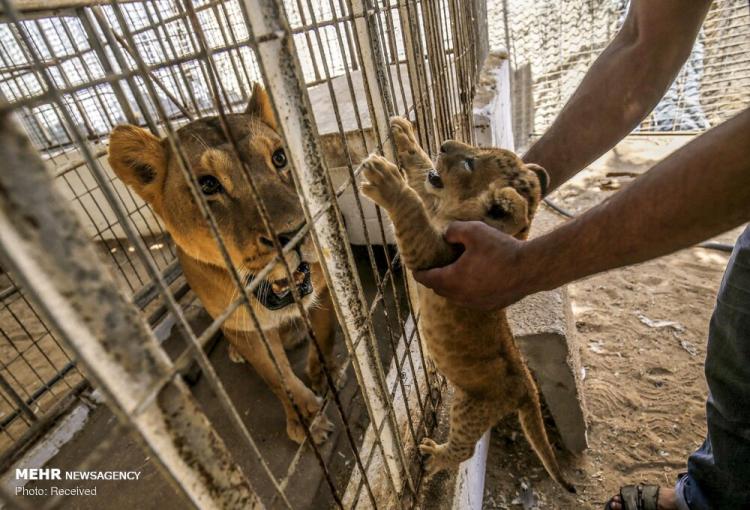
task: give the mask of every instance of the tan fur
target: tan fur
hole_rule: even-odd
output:
[[[179,158],[166,139],[160,140],[139,126],[117,126],[110,136],[109,161],[115,173],[150,205],[163,221],[178,248],[178,256],[188,282],[212,317],[218,317],[239,294],[199,205],[192,195],[179,164]],[[224,191],[206,197],[232,261],[244,278],[254,275],[275,258],[276,252],[260,218],[260,213],[231,142],[225,137],[219,118],[209,117],[194,121],[177,130],[177,138],[190,170],[199,179],[208,175],[217,178]],[[306,223],[288,166],[277,168],[272,159],[274,152],[283,149],[283,141],[275,130],[274,114],[267,95],[262,87],[256,85],[245,113],[228,115],[227,120],[242,157],[252,175],[276,233],[290,237]],[[252,305],[279,364],[282,374],[295,402],[309,422],[321,407],[321,399],[294,374],[284,351],[304,334],[297,306],[292,304],[277,310],[268,309],[253,295]],[[282,402],[286,413],[287,431],[291,439],[301,442],[306,436],[276,370],[266,352],[246,306],[239,307],[225,322],[222,329],[231,346],[229,355],[237,362],[242,357],[251,364]],[[310,263],[313,292],[303,298],[303,304],[310,312],[317,339],[330,367],[335,369],[333,356],[334,314],[329,293],[309,235],[303,242],[299,251],[290,251],[285,258],[292,272],[304,261]],[[323,374],[313,346],[309,346],[308,372],[314,389],[320,392],[325,388]],[[287,281],[287,272],[279,261],[261,285],[261,292],[270,292],[271,283]],[[324,442],[333,426],[323,415],[311,429],[315,442]]]
[[[445,265],[457,259],[456,249],[445,241],[442,234],[449,223],[456,220],[478,220],[518,238],[526,238],[532,217],[541,199],[541,182],[547,183],[546,172],[536,165],[526,165],[512,152],[500,149],[479,149],[454,141],[444,142],[434,168],[443,183],[443,188],[433,186],[426,177],[434,165],[417,143],[410,122],[401,118],[392,118],[390,124],[405,177],[396,166],[380,156],[370,156],[363,164],[362,192],[387,211],[393,223],[402,260],[410,270],[425,269]],[[480,311],[461,307],[419,285],[420,325],[430,355],[439,369],[456,389],[450,413],[450,430],[447,444],[438,444],[426,438],[420,447],[421,452],[429,454],[428,473],[457,467],[459,463],[471,457],[476,443],[483,433],[508,413],[517,412],[526,436],[552,478],[569,490],[574,490],[561,473],[545,432],[536,385],[514,341],[504,310]],[[494,218],[488,215],[492,208],[496,213]]]

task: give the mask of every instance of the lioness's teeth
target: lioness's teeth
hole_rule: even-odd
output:
[[[278,294],[282,294],[288,291],[289,287],[286,281],[284,280],[282,281],[276,281],[272,283],[272,289],[274,293]]]
[[[297,271],[293,274],[295,283],[296,285],[300,285],[304,282],[305,278],[305,274],[302,272]]]

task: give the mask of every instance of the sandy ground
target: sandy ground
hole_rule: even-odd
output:
[[[515,418],[506,420],[494,431],[488,466],[484,508],[489,509],[520,508],[543,508],[562,509],[601,508],[620,485],[630,483],[653,483],[671,486],[679,472],[684,471],[687,455],[699,446],[705,433],[705,399],[707,391],[703,372],[708,322],[729,254],[698,248],[691,248],[657,260],[595,276],[569,286],[582,362],[585,371],[584,390],[589,412],[589,450],[576,458],[557,449],[566,472],[579,489],[576,497],[566,494],[550,480],[528,445]],[[633,175],[612,176],[612,172],[639,173],[686,141],[664,137],[653,140],[631,139],[606,155],[573,182],[555,194],[554,201],[571,210],[582,211],[631,182]],[[721,242],[734,242],[741,228],[718,237]]]

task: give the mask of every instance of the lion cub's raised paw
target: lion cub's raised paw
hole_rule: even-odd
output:
[[[394,141],[399,155],[414,155],[418,147],[418,145],[412,124],[407,118],[396,116],[391,117],[389,122]]]
[[[403,176],[397,167],[386,159],[378,155],[369,155],[362,164],[362,172],[365,179],[360,186],[362,193],[379,205],[387,210],[391,208],[397,203],[400,196],[406,188],[406,182]]]

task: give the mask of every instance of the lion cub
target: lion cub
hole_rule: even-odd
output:
[[[450,221],[478,220],[522,240],[527,236],[531,220],[548,180],[546,172],[537,165],[525,164],[512,152],[500,149],[480,149],[455,141],[443,142],[435,166],[417,144],[410,121],[396,117],[391,119],[391,128],[405,178],[396,166],[380,156],[372,155],[362,163],[365,180],[360,187],[363,193],[387,211],[394,225],[396,237],[403,262],[411,271],[446,265],[455,260],[458,254],[455,247],[445,241],[442,234]],[[448,443],[439,445],[427,437],[420,446],[420,452],[431,455],[427,469],[430,474],[449,468],[454,468],[473,454],[475,445],[484,432],[510,412],[517,412],[526,437],[553,479],[571,492],[575,489],[562,475],[545,432],[536,385],[514,341],[504,310],[482,311],[463,308],[438,295],[428,288],[419,285],[420,327],[430,355],[439,369],[456,389],[451,411]]]

